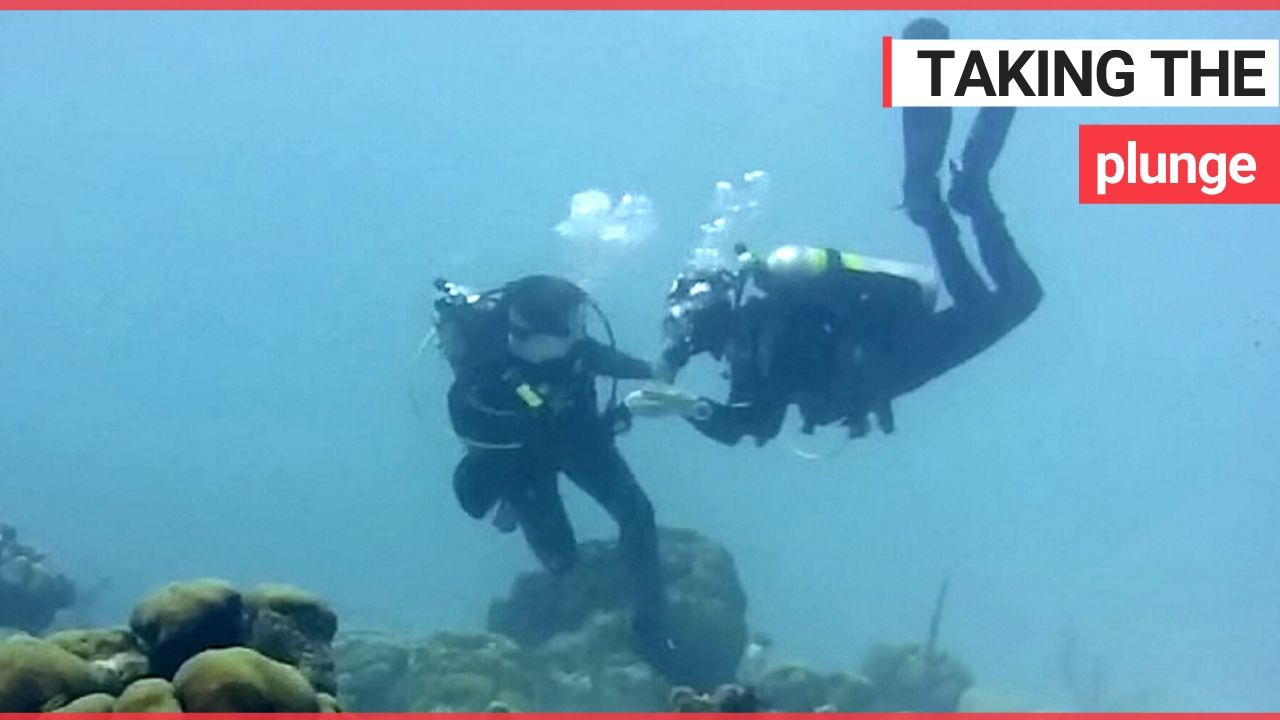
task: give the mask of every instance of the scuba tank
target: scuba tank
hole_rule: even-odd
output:
[[[938,280],[933,268],[901,261],[872,257],[834,249],[800,245],[785,245],[774,250],[766,257],[759,259],[742,246],[738,246],[739,258],[762,290],[796,296],[800,300],[823,306],[830,306],[854,300],[872,309],[894,315],[900,312],[932,311],[937,306]]]
[[[507,341],[504,317],[496,311],[501,299],[501,289],[477,293],[443,278],[438,278],[432,283],[439,294],[433,303],[433,334],[438,348],[457,375],[464,375],[485,359],[485,355],[497,355],[497,348],[505,349]]]

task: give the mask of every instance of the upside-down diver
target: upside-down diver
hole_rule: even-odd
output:
[[[627,404],[639,415],[682,415],[703,435],[732,446],[748,435],[760,446],[779,435],[789,405],[797,405],[807,433],[819,426],[840,424],[854,437],[866,435],[873,419],[885,434],[895,429],[891,402],[980,354],[1028,318],[1042,301],[1041,284],[1016,247],[990,189],[989,176],[999,156],[1013,117],[1013,108],[982,107],[964,145],[959,163],[951,162],[951,184],[945,202],[939,177],[952,121],[951,108],[904,108],[902,122],[904,149],[903,206],[910,221],[926,233],[942,282],[953,300],[951,306],[935,311],[936,283],[930,269],[823,248],[785,245],[761,259],[744,252],[740,269],[698,269],[677,277],[668,296],[664,328],[667,339],[657,373],[669,383],[693,356],[704,352],[728,364],[730,387],[725,403],[696,397],[669,386],[655,386],[630,394]],[[992,287],[988,287],[964,253],[952,211],[968,218]],[[903,34],[909,39],[946,38],[948,29],[937,20],[923,19],[910,23]]]

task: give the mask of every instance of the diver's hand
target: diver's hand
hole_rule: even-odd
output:
[[[679,369],[666,359],[665,354],[651,364],[653,384],[665,386],[670,386],[674,382]]]
[[[652,385],[628,394],[624,401],[634,415],[648,417],[663,417],[673,415],[679,415],[687,418],[704,419],[711,414],[711,404],[696,396],[669,385]]]

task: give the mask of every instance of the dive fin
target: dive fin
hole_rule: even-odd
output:
[[[982,107],[968,135],[962,153],[962,165],[951,164],[952,180],[948,201],[958,212],[970,216],[980,213],[993,211],[995,207],[989,188],[989,174],[1003,148],[1014,115],[1015,107]]]
[[[938,175],[946,150],[952,122],[952,109],[945,107],[906,107],[902,114],[905,167],[903,186],[903,204],[911,220],[919,226],[947,211],[942,203]],[[920,18],[909,23],[903,31],[903,39],[947,39],[950,32],[943,23],[933,18]]]

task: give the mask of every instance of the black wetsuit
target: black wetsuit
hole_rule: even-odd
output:
[[[866,432],[869,415],[876,417],[886,433],[894,429],[890,401],[957,367],[996,342],[1033,313],[1043,295],[1038,279],[1016,249],[1000,211],[989,198],[969,212],[983,263],[995,287],[990,289],[969,262],[959,242],[959,229],[949,212],[936,212],[920,223],[928,235],[941,278],[954,303],[943,311],[890,315],[832,310],[843,303],[838,284],[822,290],[828,295],[821,304],[774,293],[744,302],[728,319],[730,340],[724,354],[730,371],[730,393],[726,403],[711,402],[710,417],[689,420],[703,435],[732,446],[748,435],[761,445],[779,434],[789,404],[798,405],[808,427],[844,421],[855,436]],[[675,344],[664,351],[666,362],[678,367],[686,361],[690,350]],[[847,304],[856,309],[853,296]]]
[[[454,473],[454,490],[463,509],[474,518],[483,518],[500,500],[510,504],[531,548],[549,572],[566,572],[576,561],[577,542],[559,493],[558,478],[561,472],[599,503],[619,526],[621,551],[633,585],[637,623],[655,626],[662,622],[663,596],[653,507],[616,447],[613,429],[597,408],[596,376],[639,379],[652,377],[651,365],[588,338],[578,344],[566,359],[533,366],[514,357],[503,347],[462,370],[449,392],[450,415],[455,431],[469,447]],[[529,389],[537,395],[531,404]]]

